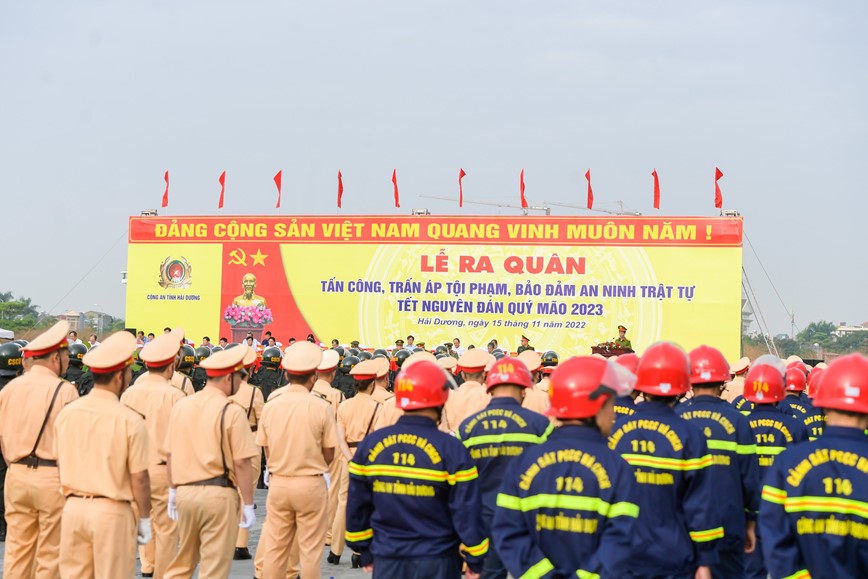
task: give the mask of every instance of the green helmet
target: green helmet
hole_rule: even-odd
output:
[[[358,348],[353,347],[348,349],[348,355],[354,356],[358,358],[360,351]]]
[[[339,371],[345,374],[349,374],[350,370],[356,365],[360,362],[359,358],[355,356],[346,356],[339,364]]]
[[[197,359],[195,350],[190,345],[184,344],[180,350],[180,363],[178,367],[179,370],[188,370],[193,368]]]
[[[83,356],[88,352],[88,348],[82,344],[70,344],[68,348],[69,356],[69,360],[70,364],[75,366],[82,367],[82,362]]]
[[[440,359],[449,357],[449,355],[444,353],[437,353],[436,355],[435,353],[435,358],[439,360]]]
[[[23,354],[18,343],[13,342],[0,345],[0,376],[15,376],[23,372]]]
[[[553,367],[557,366],[559,362],[559,358],[557,353],[552,350],[548,350],[543,353],[541,358],[542,360],[541,366],[546,367]]]
[[[407,349],[402,349],[397,351],[394,355],[394,361],[396,365],[400,368],[404,362],[411,354]]]
[[[440,355],[448,355],[449,351],[447,347],[444,345],[440,345],[435,348],[435,356]]]
[[[198,364],[202,361],[208,358],[212,354],[211,349],[205,346],[201,346],[196,348],[195,352],[196,356],[196,364]]]
[[[496,360],[499,360],[507,356],[503,353],[504,352],[498,349],[497,349],[492,352],[492,354]]]
[[[261,363],[265,366],[271,368],[276,368],[280,366],[283,354],[279,347],[268,347],[263,351]]]
[[[215,346],[211,351],[212,354],[222,351],[224,351],[224,348],[220,346]]]
[[[26,340],[22,339],[21,339],[16,340],[10,343],[17,344],[22,348],[25,347],[30,343]]]
[[[389,355],[388,356],[388,351],[382,348],[379,348],[374,350],[373,355],[374,358],[380,357],[384,357],[388,359]]]
[[[334,350],[338,353],[339,357],[339,360],[342,361],[347,354],[346,353],[344,348],[340,346],[338,346],[331,348]]]
[[[242,344],[239,343],[228,343],[224,348],[224,350],[228,350],[238,346]]]
[[[360,351],[357,357],[362,361],[372,359],[373,355],[369,352],[365,351]]]

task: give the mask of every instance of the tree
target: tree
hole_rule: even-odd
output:
[[[807,346],[813,347],[813,344],[817,344],[825,349],[832,349],[838,337],[834,334],[837,326],[831,322],[823,321],[819,322],[812,322],[796,336],[796,341]]]

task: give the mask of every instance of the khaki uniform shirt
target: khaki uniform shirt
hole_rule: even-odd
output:
[[[354,456],[357,445],[373,430],[375,419],[383,410],[383,405],[377,402],[370,394],[359,392],[352,398],[344,402],[339,409],[337,417],[338,425],[343,429],[345,440],[350,446],[350,453]]]
[[[256,432],[262,415],[263,408],[265,401],[261,390],[245,381],[243,381],[235,395],[229,397],[229,400],[239,405],[245,413],[252,432]]]
[[[56,421],[56,446],[61,486],[64,495],[97,496],[129,502],[134,500],[130,474],[147,470],[149,464],[148,435],[144,420],[132,410],[119,402],[118,398],[111,392],[95,388],[89,394],[76,403],[65,407]]]
[[[377,430],[389,426],[394,425],[405,412],[401,409],[397,408],[396,403],[396,399],[394,396],[383,404],[381,410],[378,414],[375,424],[372,430]]]
[[[371,395],[374,400],[382,404],[385,404],[395,398],[394,393],[390,392],[386,389],[379,386],[375,386],[374,390]]]
[[[289,385],[286,385],[273,390],[267,398],[267,402],[270,402],[281,396],[289,391]]]
[[[323,380],[317,379],[313,387],[311,393],[325,400],[331,404],[333,413],[337,414],[339,405],[345,400],[343,393],[339,390],[331,386],[327,381]]]
[[[63,408],[71,402],[79,398],[76,387],[63,380],[48,369],[34,364],[29,371],[9,382],[0,392],[0,439],[3,455],[8,463],[12,463],[30,455],[58,384],[63,382],[35,453],[39,458],[47,460],[56,460],[55,447],[55,421]]]
[[[163,446],[163,452],[171,456],[172,485],[180,485],[215,478],[224,474],[224,459],[234,484],[234,462],[257,456],[258,452],[244,412],[238,405],[233,403],[220,391],[207,385],[202,391],[179,400],[173,408],[166,437]],[[223,446],[221,450],[220,417],[224,407],[227,407],[223,422]]]
[[[337,447],[336,422],[330,404],[312,394],[302,385],[288,385],[285,393],[276,399],[269,398],[269,403],[265,406],[256,439],[257,444],[267,449],[267,461],[270,474],[281,476],[310,476],[322,474],[329,470],[322,453],[322,448],[333,448]]]
[[[729,382],[726,385],[720,397],[730,403],[732,403],[735,398],[743,394],[745,382],[744,376],[739,375]]]
[[[455,432],[465,418],[483,410],[488,404],[491,398],[486,391],[485,386],[475,381],[466,381],[456,390],[452,390],[446,403],[444,413],[444,418],[441,422],[441,430],[448,428],[449,432]]]
[[[195,390],[193,387],[192,379],[179,371],[175,371],[170,381],[172,385],[182,391],[185,395],[190,396],[194,394]]]
[[[525,389],[525,396],[522,405],[525,408],[544,415],[549,408],[550,404],[550,401],[547,393],[535,388]]]
[[[185,396],[178,388],[171,386],[169,382],[159,376],[150,374],[141,376],[134,384],[122,394],[120,401],[143,418],[148,433],[149,467],[157,466],[160,462],[165,463],[166,456],[160,454],[160,448],[165,438],[172,409],[175,403]]]
[[[550,376],[544,376],[538,383],[534,385],[534,389],[541,391],[547,395],[549,391],[550,385]]]

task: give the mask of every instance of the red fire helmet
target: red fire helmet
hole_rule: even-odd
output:
[[[805,390],[806,386],[806,375],[796,364],[791,364],[787,369],[785,375],[785,387],[786,391],[797,392],[801,392]]]
[[[572,357],[560,364],[552,375],[549,390],[550,406],[547,415],[562,419],[576,419],[592,417],[601,409],[610,396],[624,396],[632,392],[636,379],[635,375],[613,362],[591,356]]]
[[[831,362],[823,374],[822,385],[814,396],[813,403],[816,407],[868,414],[868,358],[858,353],[854,353],[838,358]]]
[[[720,383],[728,381],[730,377],[730,366],[723,354],[715,348],[707,345],[703,345],[696,348],[689,353],[690,371],[690,383],[695,385],[713,383]]]
[[[532,388],[532,378],[530,372],[525,364],[517,358],[504,357],[494,363],[488,373],[486,381],[486,391],[498,386],[508,384],[528,388]]]
[[[403,410],[414,410],[439,407],[445,404],[448,399],[451,379],[445,371],[435,363],[425,360],[412,365],[400,371],[396,377],[394,389],[396,397],[396,406]]]
[[[668,397],[674,397],[690,391],[689,373],[690,374],[688,357],[681,347],[671,342],[657,342],[649,347],[640,358],[636,373],[637,378],[636,389],[647,394]]]
[[[771,404],[779,402],[785,398],[784,374],[785,368],[783,363],[778,357],[771,355],[765,355],[757,359],[752,366],[745,379],[744,392],[744,398],[756,404]]]

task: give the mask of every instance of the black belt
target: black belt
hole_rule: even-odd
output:
[[[181,484],[177,486],[213,486],[230,488],[234,488],[234,487],[230,480],[226,477],[221,475],[213,478],[200,481],[193,482]]]
[[[254,425],[250,426],[252,432],[257,432],[258,428],[258,425]]]
[[[347,442],[347,446],[350,448],[354,448],[358,447],[361,443],[360,441],[358,442]]]
[[[50,467],[57,467],[57,460],[48,460],[39,458],[36,456],[29,456],[18,460],[13,463],[16,464],[22,464],[28,467],[33,469],[37,468],[41,466]]]
[[[157,466],[166,466],[167,464],[167,462],[165,461],[161,461],[157,463]]]

